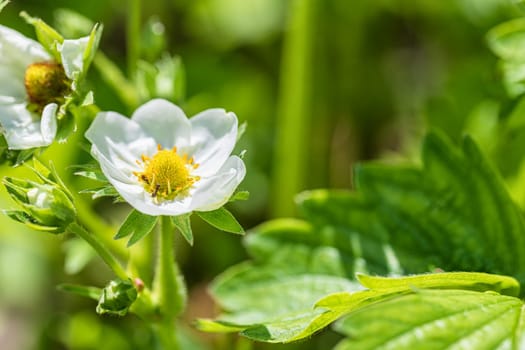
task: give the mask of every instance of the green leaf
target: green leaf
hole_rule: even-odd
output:
[[[194,212],[199,216],[205,221],[209,224],[220,230],[232,233],[240,234],[244,234],[244,230],[235,218],[228,210],[223,207],[212,211],[200,212]]]
[[[178,216],[173,216],[172,215],[171,220],[173,224],[180,232],[189,244],[192,246],[194,241],[193,235],[191,227],[190,216],[191,218],[191,214],[192,213]]]
[[[122,224],[114,238],[115,239],[119,239],[127,236],[132,235],[127,244],[129,247],[137,242],[146,235],[151,232],[155,225],[159,217],[154,216],[150,216],[133,209]]]
[[[356,168],[356,191],[324,190],[309,191],[298,196],[297,201],[304,219],[282,219],[269,221],[257,227],[244,240],[253,262],[241,264],[226,271],[214,282],[211,292],[225,312],[214,321],[206,320],[198,324],[202,329],[215,332],[234,331],[256,340],[271,342],[288,342],[306,338],[345,315],[362,315],[370,308],[430,289],[437,290],[441,293],[464,292],[477,297],[487,291],[516,296],[520,294],[518,281],[525,282],[525,223],[521,211],[512,201],[501,178],[468,136],[458,148],[440,134],[432,133],[424,139],[422,165],[369,163]],[[386,279],[381,277],[359,275],[359,279],[372,290],[359,291],[337,284],[346,282],[355,285],[355,272],[380,275],[426,273],[431,270],[446,271],[479,271],[475,273],[460,272],[429,274]],[[299,285],[298,280],[324,284],[326,295],[308,285]],[[251,293],[267,286],[271,292],[274,286],[281,294]],[[432,338],[420,338],[421,343],[432,349]],[[408,317],[412,309],[399,308],[397,312]],[[297,289],[305,292],[300,299],[296,294]],[[282,305],[283,300],[290,302],[293,306]],[[512,276],[495,276],[486,273]]]
[[[316,301],[323,296],[338,291],[354,291],[359,288],[356,283],[340,277],[316,273],[315,269],[310,271],[298,270],[305,267],[302,261],[296,261],[296,255],[288,250],[289,264],[280,266],[267,266],[255,269],[251,264],[243,264],[231,269],[212,285],[212,291],[222,306],[228,313],[221,316],[218,321],[201,320],[196,324],[202,330],[214,332],[229,332],[238,331],[242,328],[242,334],[259,341],[276,342],[284,342],[292,340],[305,329],[309,328],[310,322],[325,311],[314,308]],[[300,260],[308,259],[308,256],[301,256]],[[272,278],[279,273],[280,279]]]
[[[479,271],[513,276],[521,282],[525,281],[525,222],[519,208],[511,199],[501,178],[484,157],[471,138],[466,137],[460,150],[438,134],[429,134],[425,140],[423,150],[423,167],[369,164],[358,167],[356,171],[357,190],[371,203],[371,209],[376,217],[370,220],[381,225],[383,230],[389,233],[389,240],[404,270],[410,273],[422,273],[426,266],[436,266],[446,271]],[[374,230],[364,227],[356,227],[363,234]]]
[[[57,289],[63,291],[75,294],[95,300],[99,300],[102,293],[102,289],[96,287],[71,284],[61,284],[57,286]]]
[[[417,292],[392,298],[386,301],[374,304],[350,314],[343,321],[336,324],[336,330],[349,337],[337,346],[336,350],[357,349],[450,349],[491,349],[516,348],[523,337],[523,302],[516,298],[488,292],[484,293],[460,290],[419,290]]]
[[[357,277],[360,283],[364,286],[370,289],[381,290],[389,290],[408,289],[413,287],[422,288],[461,289],[466,289],[478,291],[494,291],[503,294],[516,297],[519,295],[520,287],[519,283],[512,277],[489,274],[485,273],[453,272],[449,273],[442,273],[415,275],[406,277],[392,278],[371,276],[360,274]]]

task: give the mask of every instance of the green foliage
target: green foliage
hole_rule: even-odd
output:
[[[463,290],[427,290],[423,289],[363,308],[337,323],[335,329],[348,337],[334,349],[338,350],[355,349],[443,349],[447,348],[480,349],[519,349],[524,335],[523,322],[523,302],[519,299],[490,292],[483,293]]]
[[[196,214],[209,224],[218,229],[227,232],[239,234],[244,234],[244,230],[235,218],[228,210],[223,207],[212,211],[202,212],[195,212]]]
[[[336,348],[345,350],[350,345],[365,349],[383,345],[398,349],[404,341],[410,349],[416,343],[443,348],[444,344],[461,343],[470,344],[477,339],[469,334],[482,331],[485,322],[496,328],[485,345],[488,350],[503,342],[515,343],[522,333],[510,331],[518,326],[522,303],[517,297],[520,293],[520,283],[525,282],[525,221],[519,209],[511,200],[500,177],[470,138],[466,136],[459,148],[437,133],[430,133],[424,141],[421,166],[369,163],[356,168],[356,192],[320,190],[302,193],[298,198],[299,208],[306,219],[279,219],[262,224],[246,237],[245,244],[254,261],[231,268],[215,281],[211,291],[225,312],[217,321],[201,320],[198,326],[204,330],[218,332],[238,331],[252,339],[269,342],[289,342],[305,338],[342,317],[348,315],[335,329],[350,337]],[[367,289],[363,291],[354,279],[356,272],[381,275],[422,273],[437,269],[447,271],[479,271],[484,273],[453,272],[390,278],[358,274],[358,281]],[[463,312],[474,320],[454,331],[455,325],[464,322]]]

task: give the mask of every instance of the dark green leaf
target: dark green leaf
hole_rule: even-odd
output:
[[[220,230],[233,233],[240,234],[244,234],[244,230],[235,218],[228,210],[223,207],[212,211],[200,212],[194,212],[198,215],[206,222]]]
[[[439,289],[436,293],[465,293],[474,298],[487,295],[479,291],[499,292],[513,296],[519,295],[519,284],[514,279],[525,281],[525,222],[519,208],[512,201],[501,179],[468,136],[459,148],[438,134],[430,134],[424,142],[422,167],[409,164],[386,165],[371,162],[356,169],[356,192],[321,190],[306,192],[297,197],[304,220],[286,219],[273,220],[261,225],[244,239],[253,262],[228,269],[213,285],[212,292],[226,312],[215,321],[204,320],[199,326],[208,331],[240,331],[243,335],[260,341],[287,342],[305,338],[345,315],[360,315],[370,308],[430,289]],[[442,273],[388,279],[361,275],[360,279],[373,290],[353,292],[345,290],[334,281],[341,277],[352,284],[355,272],[384,275],[406,273],[424,273],[436,268],[447,271],[475,271],[509,275],[515,278],[481,273]],[[304,281],[312,279],[325,284],[327,294],[322,296],[308,286],[295,284],[298,278]],[[280,285],[281,295],[251,294],[251,291],[290,282],[291,290]],[[424,333],[419,340],[424,348],[432,348],[432,333],[426,339]],[[402,317],[411,315],[401,307],[396,310]],[[496,320],[493,327],[506,327],[505,321]],[[300,288],[306,294],[300,299],[293,293]],[[293,307],[282,306],[279,300],[292,301]],[[307,296],[316,296],[314,305]],[[251,296],[250,301],[244,301],[244,295]],[[420,334],[416,326],[413,334]],[[375,317],[382,318],[380,311]]]
[[[150,216],[133,209],[119,229],[119,230],[114,238],[119,239],[127,236],[132,235],[127,244],[129,247],[135,243],[152,231],[157,221],[158,217],[154,216]]]
[[[191,215],[191,214],[192,213],[178,216],[173,216],[172,215],[171,220],[173,224],[180,232],[189,244],[192,246],[194,241],[192,232],[190,219]]]

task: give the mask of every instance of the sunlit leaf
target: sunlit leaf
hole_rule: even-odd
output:
[[[220,230],[227,232],[239,234],[244,234],[244,230],[235,218],[228,210],[223,207],[212,211],[202,212],[194,212],[199,216],[205,221],[209,224],[215,227]]]
[[[369,306],[347,316],[343,321],[336,324],[336,329],[348,337],[337,346],[336,350],[357,349],[449,349],[517,349],[523,335],[523,303],[520,299],[489,292],[484,293],[461,290],[419,290],[413,293],[392,298],[386,301]]]

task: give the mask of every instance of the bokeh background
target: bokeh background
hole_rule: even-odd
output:
[[[298,191],[315,188],[352,188],[352,166],[355,162],[376,159],[417,161],[421,138],[429,128],[439,128],[457,141],[466,130],[494,124],[515,102],[503,85],[497,59],[488,49],[485,36],[491,27],[522,14],[517,1],[495,0],[351,0],[150,0],[142,2],[141,20],[145,29],[141,38],[141,59],[155,61],[166,51],[181,58],[185,74],[185,87],[177,102],[190,116],[206,108],[221,107],[234,112],[249,126],[236,151],[248,150],[244,157],[249,172],[241,188],[251,192],[250,200],[229,206],[247,230],[269,218],[295,215],[293,197]],[[70,237],[54,236],[28,230],[21,225],[0,216],[0,349],[150,349],[152,336],[139,320],[131,316],[120,318],[96,316],[94,302],[58,291],[55,286],[62,282],[104,285],[112,276],[100,261],[78,241]],[[184,323],[189,332],[204,349],[330,349],[339,337],[328,330],[308,342],[288,345],[252,344],[235,336],[212,336],[191,330],[191,319],[213,315],[217,311],[206,292],[207,283],[228,267],[246,258],[240,237],[216,231],[196,219],[193,223],[196,244],[191,249],[180,240],[178,257],[190,288],[190,306]],[[130,1],[118,0],[69,1],[65,0],[14,0],[0,15],[0,23],[34,37],[32,30],[17,14],[23,10],[67,31],[67,24],[76,21],[72,13],[56,10],[69,9],[105,26],[100,50],[127,75],[126,20]],[[114,110],[130,115],[130,108],[111,87],[101,72],[94,66],[88,74],[97,104],[102,110]],[[44,156],[55,160],[63,173],[71,172],[66,164],[86,162],[90,156],[80,147],[82,125],[69,144],[51,147]],[[125,217],[128,207],[99,200],[94,205],[108,223],[116,225]],[[511,177],[517,172],[521,159],[495,159],[505,175]],[[26,169],[1,166],[1,175],[27,176]],[[2,188],[0,192],[0,207],[10,209],[13,205]],[[510,141],[513,148],[523,146],[522,138],[515,137]]]

